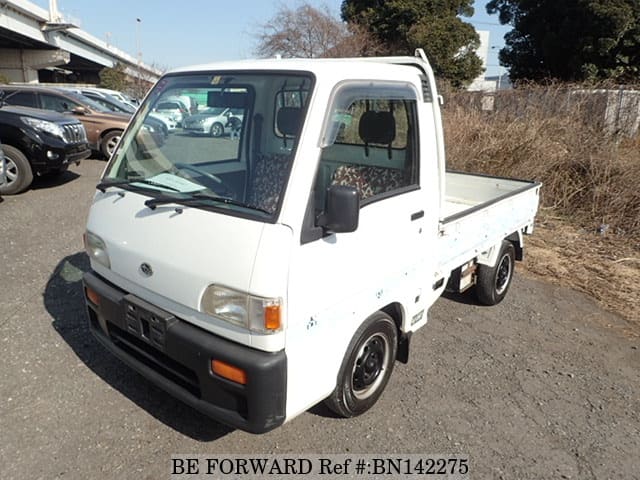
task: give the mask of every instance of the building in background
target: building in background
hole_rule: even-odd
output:
[[[480,38],[480,45],[476,52],[478,56],[482,60],[483,72],[471,83],[467,89],[469,91],[477,91],[494,92],[498,90],[511,89],[512,85],[507,72],[498,75],[486,76],[490,45],[490,31],[477,31]]]

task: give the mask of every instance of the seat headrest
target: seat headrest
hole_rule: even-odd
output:
[[[382,111],[365,111],[360,118],[359,127],[359,135],[363,142],[367,144],[371,143],[380,144],[391,144],[395,138],[396,134],[396,129],[395,120],[392,112]]]
[[[278,110],[277,117],[277,127],[279,132],[286,136],[296,136],[300,127],[301,113],[301,109],[296,107],[283,107]]]

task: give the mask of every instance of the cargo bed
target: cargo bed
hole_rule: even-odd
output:
[[[482,175],[456,172],[446,172],[444,194],[442,200],[439,240],[440,247],[439,272],[449,272],[475,256],[498,244],[503,239],[518,232],[531,233],[535,214],[538,208],[540,183]]]

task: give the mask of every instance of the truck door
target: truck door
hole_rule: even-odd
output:
[[[350,340],[358,327],[367,317],[378,309],[393,302],[399,302],[409,323],[420,310],[421,285],[418,276],[425,252],[422,241],[425,211],[424,193],[420,186],[418,139],[417,93],[409,83],[348,82],[337,87],[325,121],[321,156],[302,234],[301,248],[297,249],[291,263],[289,286],[289,314],[297,317],[289,323],[287,341],[290,385],[306,384],[305,392],[289,391],[288,410],[309,407],[299,403],[309,399],[309,388],[319,395],[329,394],[335,385],[337,373]],[[324,210],[327,190],[333,184],[354,186],[360,197],[359,225],[356,231],[350,233],[330,234],[317,227],[316,220]]]

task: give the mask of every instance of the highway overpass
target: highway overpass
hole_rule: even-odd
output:
[[[8,78],[11,82],[30,83],[48,82],[79,83],[99,83],[98,72],[105,67],[112,67],[118,63],[124,65],[126,73],[131,77],[153,83],[162,73],[157,69],[141,62],[134,56],[130,55],[83,31],[64,19],[58,12],[56,0],[50,0],[50,9],[46,10],[26,0],[0,0],[0,73]]]

